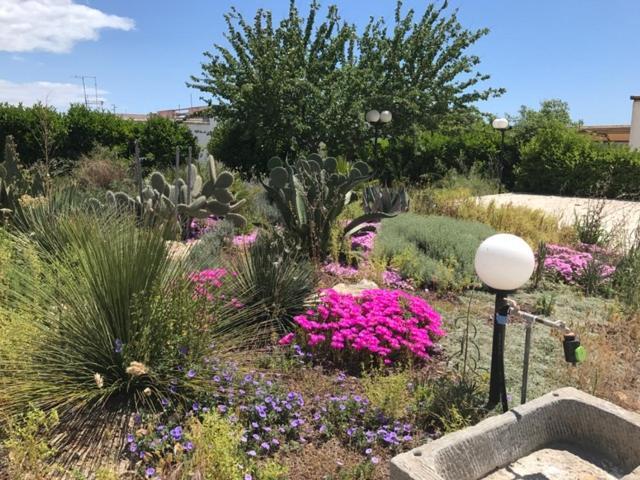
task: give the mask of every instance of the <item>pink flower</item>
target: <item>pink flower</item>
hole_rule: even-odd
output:
[[[292,332],[287,334],[280,339],[278,343],[279,345],[284,346],[288,345],[292,342],[295,337],[295,333]]]
[[[318,352],[341,350],[340,357],[358,364],[363,361],[379,358],[386,364],[411,356],[424,360],[428,359],[437,338],[444,335],[439,314],[422,298],[410,295],[400,290],[389,290],[379,289],[366,291],[356,297],[329,289],[323,291],[321,304],[315,309],[308,310],[305,315],[299,315],[293,319],[299,327],[302,344]]]
[[[258,233],[259,231],[255,230],[249,234],[245,235],[241,235],[235,236],[232,242],[234,246],[241,247],[250,245],[256,241]]]

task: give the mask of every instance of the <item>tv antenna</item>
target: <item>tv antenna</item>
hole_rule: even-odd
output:
[[[84,100],[85,107],[88,109],[93,108],[98,109],[103,107],[104,101],[99,99],[98,95],[97,78],[96,76],[79,75],[75,75],[74,78],[81,79],[83,88]],[[87,93],[87,79],[92,79],[93,81],[94,93],[93,97]]]

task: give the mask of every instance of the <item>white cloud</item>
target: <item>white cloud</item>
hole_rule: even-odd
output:
[[[6,80],[0,79],[0,103],[6,102],[12,104],[23,103],[26,107],[39,102],[64,110],[68,108],[70,103],[84,103],[84,95],[82,86],[78,84],[68,83],[59,83],[43,81],[24,83],[17,83]],[[104,96],[107,93],[103,90],[98,90],[98,101],[105,101]],[[92,96],[91,100],[95,100],[95,92],[92,88],[87,90],[87,94]]]
[[[97,9],[75,3],[74,0],[0,0],[0,51],[17,52],[44,51],[58,53],[65,53],[70,51],[76,42],[88,40],[98,40],[100,29],[109,28],[128,31],[134,28],[134,21],[129,18],[106,14]]]

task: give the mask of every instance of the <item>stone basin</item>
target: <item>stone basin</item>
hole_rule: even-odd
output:
[[[476,425],[445,436],[393,458],[390,465],[391,480],[640,480],[640,415],[626,410],[573,388],[564,388],[552,392],[500,415],[489,418]]]

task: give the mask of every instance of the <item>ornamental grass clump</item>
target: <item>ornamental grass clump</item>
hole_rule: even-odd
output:
[[[6,300],[0,306],[0,326],[5,337],[0,344],[0,416],[15,417],[30,405],[46,412],[57,410],[68,441],[76,441],[81,449],[91,444],[87,436],[104,434],[104,428],[84,426],[88,417],[112,427],[126,421],[129,413],[143,406],[153,411],[166,396],[179,399],[190,395],[191,387],[176,382],[176,366],[196,362],[209,352],[214,337],[219,349],[223,349],[224,339],[215,338],[211,330],[211,318],[232,319],[237,310],[227,302],[216,304],[194,295],[193,284],[184,265],[171,259],[166,243],[159,232],[135,228],[133,222],[125,219],[76,214],[57,218],[55,231],[64,233],[65,244],[52,249],[27,235],[17,235],[11,239],[22,250],[35,252],[49,274],[35,277],[26,268],[12,273],[25,288],[2,295]]]
[[[359,296],[339,293],[331,289],[323,290],[321,303],[315,308],[309,309],[305,314],[296,316],[295,320],[299,328],[295,334],[289,334],[281,339],[281,345],[295,341],[313,352],[317,359],[323,355],[337,365],[345,367],[356,368],[364,364],[379,362],[389,365],[395,362],[428,360],[435,347],[437,339],[445,334],[442,328],[440,315],[424,300],[399,290],[390,290],[378,289],[365,291]]]

